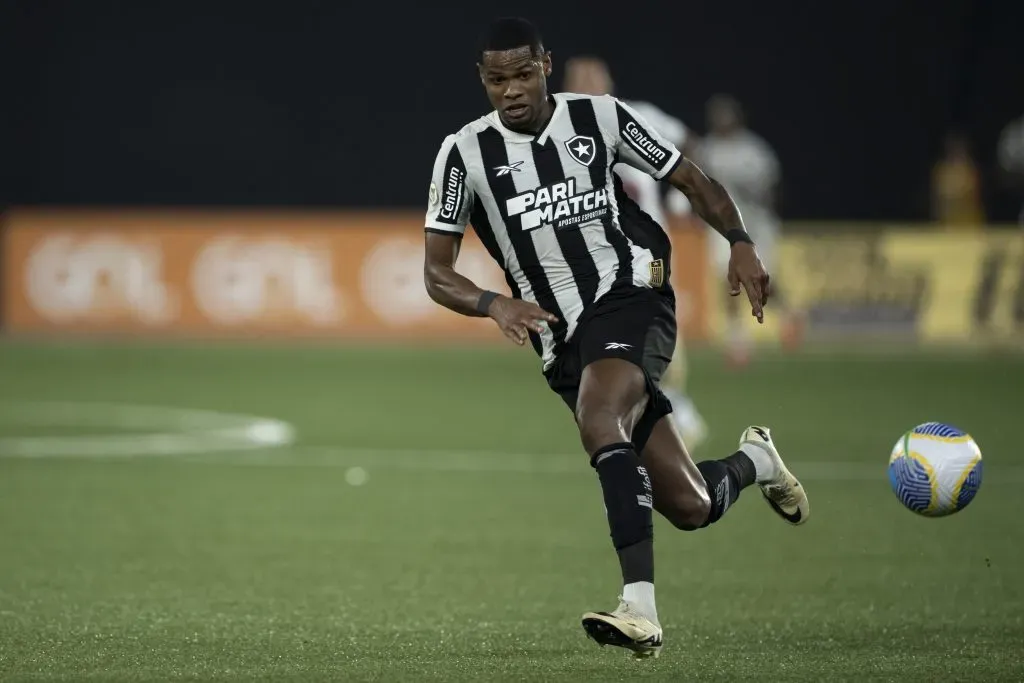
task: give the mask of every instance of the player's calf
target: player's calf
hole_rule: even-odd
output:
[[[705,484],[702,480],[700,484],[680,490],[663,493],[656,487],[654,498],[656,511],[660,514],[676,528],[681,530],[690,531],[701,528],[709,518],[711,514],[711,500]]]
[[[720,460],[709,460],[694,464],[670,419],[664,416],[655,426],[643,452],[643,461],[650,473],[654,484],[654,494],[658,512],[680,530],[693,530],[705,527],[719,520],[737,500],[742,490],[756,482],[756,465],[742,449]]]

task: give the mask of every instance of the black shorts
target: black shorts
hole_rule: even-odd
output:
[[[573,335],[544,374],[550,386],[575,414],[583,369],[592,362],[606,358],[621,358],[641,367],[647,383],[648,401],[644,414],[634,429],[632,441],[638,450],[642,449],[658,420],[672,412],[671,403],[661,390],[659,384],[674,354],[677,330],[674,293],[668,287],[658,290],[627,285],[615,287],[582,313]]]

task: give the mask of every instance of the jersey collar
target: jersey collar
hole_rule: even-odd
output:
[[[492,111],[487,117],[489,123],[499,131],[507,140],[515,142],[536,142],[540,145],[545,145],[553,125],[565,108],[565,101],[561,94],[552,94],[551,97],[554,101],[554,107],[552,115],[544,128],[539,134],[517,132],[507,128],[501,121],[497,111]]]

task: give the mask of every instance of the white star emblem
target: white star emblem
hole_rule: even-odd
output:
[[[564,142],[565,148],[569,155],[578,163],[584,166],[588,166],[596,159],[596,143],[593,137],[582,135],[577,135]]]

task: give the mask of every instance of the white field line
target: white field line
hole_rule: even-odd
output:
[[[189,462],[252,467],[315,468],[346,468],[359,467],[369,471],[393,470],[444,472],[545,474],[592,474],[583,452],[570,454],[505,453],[480,450],[436,450],[306,447],[300,445],[238,456],[218,455],[184,458]],[[887,459],[876,465],[861,462],[787,461],[787,465],[803,481],[876,481],[888,487]],[[992,466],[986,462],[986,481],[1024,483],[1024,467],[1008,465]]]
[[[360,468],[367,470],[544,474],[590,474],[590,469],[582,452],[553,454],[523,453],[467,449],[389,449],[358,447],[295,446],[295,429],[287,422],[269,418],[193,409],[108,403],[0,403],[0,423],[36,426],[110,428],[109,434],[26,437],[0,437],[0,457],[44,458],[53,457],[103,460],[174,455],[179,462],[250,467],[315,468]],[[873,481],[887,483],[887,458],[875,464],[860,462],[786,461],[797,477],[810,481]],[[1024,483],[1024,467],[985,463],[985,482]]]
[[[162,456],[260,449],[284,446],[294,442],[294,430],[290,424],[276,419],[193,409],[108,403],[26,402],[0,404],[0,423],[33,427],[90,428],[91,433],[79,435],[49,436],[0,437],[0,457],[121,457]],[[110,429],[109,433],[94,433],[98,429]]]

